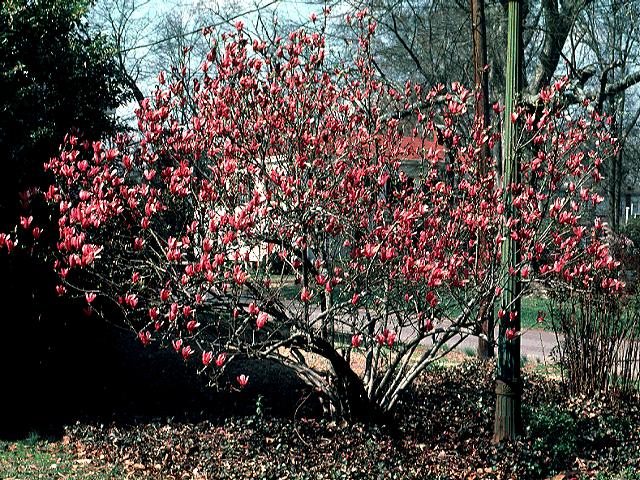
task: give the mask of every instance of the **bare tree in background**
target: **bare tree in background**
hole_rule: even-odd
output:
[[[633,81],[633,72],[640,69],[640,29],[637,24],[640,19],[640,2],[629,0],[612,0],[609,11],[604,14],[593,4],[588,7],[579,18],[573,35],[576,39],[571,42],[582,46],[582,50],[578,52],[572,51],[571,63],[575,64],[577,56],[588,59],[591,71],[599,71],[600,75],[595,83],[599,93],[595,101],[595,108],[611,115],[614,119],[618,134],[620,148],[617,156],[611,160],[608,171],[606,188],[611,226],[616,230],[621,227],[624,219],[622,208],[622,198],[625,185],[637,184],[637,178],[628,178],[638,168],[634,140],[632,135],[640,117],[640,89],[636,87],[630,89],[610,88],[629,80]]]
[[[261,15],[268,16],[268,7],[276,2],[272,0],[245,5],[232,1],[218,3],[201,1],[196,3],[177,0],[163,3],[164,11],[158,11],[156,6],[149,0],[98,0],[92,12],[91,19],[94,28],[109,36],[113,44],[116,58],[129,87],[131,99],[139,103],[145,98],[156,83],[156,77],[160,71],[179,74],[177,70],[183,67],[188,70],[190,81],[195,77],[198,66],[191,64],[190,58],[201,58],[210,47],[201,32],[205,29],[225,29],[237,19],[249,15]]]
[[[116,58],[121,71],[124,75],[132,98],[139,103],[146,97],[141,89],[141,85],[150,73],[147,62],[148,51],[136,47],[150,42],[154,28],[154,24],[147,11],[151,0],[100,0],[96,4],[92,13],[92,21],[95,28],[108,35],[113,43]]]
[[[523,66],[524,102],[535,103],[534,94],[551,83],[556,75],[568,75],[573,83],[567,95],[567,102],[607,100],[640,83],[640,66],[635,62],[628,62],[624,73],[618,66],[615,77],[607,73],[610,61],[594,63],[585,50],[590,42],[583,26],[591,22],[591,29],[597,37],[603,31],[615,31],[625,39],[616,47],[616,41],[597,39],[604,58],[609,58],[614,50],[623,47],[632,38],[637,38],[637,12],[640,0],[542,0],[523,2],[524,18],[523,40],[525,55]],[[390,80],[400,83],[410,78],[428,84],[455,81],[472,84],[472,48],[469,34],[469,4],[460,1],[448,2],[441,0],[374,0],[340,2],[340,13],[349,13],[364,8],[370,9],[382,28],[383,41],[377,47],[378,65],[382,73]],[[490,87],[493,99],[501,98],[504,62],[505,12],[501,2],[492,1],[486,4],[488,57],[490,67]],[[634,40],[628,46],[636,45]]]

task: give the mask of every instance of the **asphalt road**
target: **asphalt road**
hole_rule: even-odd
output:
[[[553,360],[552,353],[557,346],[558,342],[554,333],[536,329],[524,331],[521,337],[521,355],[526,357],[530,360],[534,360],[542,362],[549,362]],[[463,350],[467,351],[471,349],[477,349],[478,342],[478,338],[474,336],[469,336],[460,343],[456,348],[459,350]],[[496,329],[495,335],[499,334]]]

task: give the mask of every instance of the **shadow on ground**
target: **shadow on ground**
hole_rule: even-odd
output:
[[[218,389],[208,385],[208,377],[196,372],[200,360],[194,357],[187,363],[172,349],[153,346],[143,348],[131,332],[106,325],[99,325],[97,320],[84,320],[82,332],[91,339],[80,338],[72,321],[52,332],[46,327],[33,335],[48,334],[36,345],[25,346],[28,361],[21,361],[22,354],[17,355],[11,369],[4,369],[4,406],[0,415],[0,436],[7,438],[24,436],[35,430],[57,436],[63,425],[78,420],[86,422],[135,423],[164,418],[195,421],[229,416],[254,414],[259,401],[262,410],[276,416],[291,417],[308,395],[308,388],[291,372],[274,362],[251,360],[229,365],[227,374]],[[241,373],[249,375],[249,384],[240,392],[234,378]],[[317,402],[309,400],[297,411],[308,415],[318,408]]]
[[[78,315],[79,307],[60,304],[55,298],[30,291],[28,281],[39,272],[22,270],[23,275],[12,277],[13,283],[1,289],[0,304],[4,306],[2,342],[0,349],[0,380],[3,407],[0,411],[0,439],[18,438],[34,431],[54,435],[61,433],[63,425],[79,420],[84,422],[133,423],[169,418],[180,420],[208,419],[255,413],[258,395],[262,394],[262,411],[277,416],[293,416],[304,398],[309,397],[307,388],[293,373],[274,363],[253,361],[229,366],[227,377],[218,391],[208,385],[208,376],[195,373],[201,360],[195,356],[186,363],[173,349],[151,345],[145,349],[132,332],[106,324],[97,318]],[[250,375],[249,385],[241,391],[237,390],[236,376],[241,373]],[[297,411],[307,415],[315,413],[318,402],[308,401]]]

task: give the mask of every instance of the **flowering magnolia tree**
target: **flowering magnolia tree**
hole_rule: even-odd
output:
[[[58,157],[45,164],[54,180],[44,197],[59,210],[55,269],[60,277],[59,294],[83,297],[89,311],[116,304],[144,344],[166,341],[187,361],[202,365],[213,375],[219,375],[233,357],[269,357],[290,367],[325,399],[337,417],[365,420],[392,410],[403,392],[427,366],[465,336],[478,333],[483,310],[495,305],[509,276],[519,276],[525,281],[556,276],[575,282],[599,282],[604,289],[620,288],[611,273],[616,264],[600,239],[602,224],[584,225],[580,214],[602,199],[591,190],[600,177],[598,167],[614,147],[603,118],[593,115],[571,120],[555,101],[560,84],[541,93],[538,107],[511,119],[521,127],[521,147],[529,152],[519,183],[502,187],[494,160],[482,157],[482,144],[499,142],[497,134],[475,127],[466,106],[473,94],[457,84],[426,90],[417,84],[395,89],[377,79],[368,52],[376,25],[363,14],[352,21],[364,31],[352,64],[332,68],[326,64],[324,36],[301,29],[267,44],[244,33],[242,25],[215,42],[201,66],[201,78],[190,84],[180,79],[168,85],[161,73],[156,94],[139,108],[137,135],[92,143],[69,135]],[[27,212],[15,234],[0,236],[3,246],[11,248],[21,233],[38,240],[43,233]],[[518,239],[520,264],[503,269],[500,260],[501,245],[506,234]],[[252,380],[243,374],[238,380],[241,387]],[[503,305],[499,315],[509,315],[510,305]],[[511,339],[520,333],[506,330]]]

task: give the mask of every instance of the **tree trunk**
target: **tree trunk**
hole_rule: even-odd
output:
[[[347,362],[333,347],[329,342],[323,339],[318,338],[313,340],[313,351],[328,360],[331,364],[334,374],[331,380],[330,388],[335,393],[330,400],[332,410],[331,414],[335,420],[346,420],[350,422],[378,423],[384,420],[384,416],[379,408],[368,396],[363,381],[351,368]]]
[[[623,159],[625,144],[624,122],[626,103],[626,94],[624,91],[620,94],[620,98],[616,102],[616,106],[614,112],[615,125],[619,141],[618,150],[612,161],[615,165],[616,174],[615,183],[615,197],[612,199],[615,206],[616,214],[615,231],[619,231],[622,223],[621,218],[623,214],[622,209],[622,196],[624,172]],[[622,75],[626,72],[623,66]]]
[[[481,125],[482,130],[490,124],[489,113],[488,73],[485,69],[487,62],[486,28],[484,6],[484,0],[471,0],[471,15],[473,54],[475,89],[475,123]],[[494,356],[493,340],[494,320],[493,307],[486,308],[481,316],[482,325],[481,332],[487,339],[479,338],[477,354],[480,359],[486,360]],[[487,172],[485,163],[491,156],[489,145],[485,143],[482,149],[483,162],[479,171],[481,177]],[[480,239],[481,246],[486,239]]]
[[[502,298],[504,314],[500,320],[498,344],[498,356],[496,394],[496,406],[493,441],[497,442],[514,439],[522,433],[521,408],[520,354],[520,284],[519,277],[508,273],[510,267],[518,265],[519,255],[518,243],[505,231],[506,239],[503,244],[502,259],[503,274],[507,279]],[[512,113],[516,111],[517,97],[520,91],[522,70],[522,39],[521,0],[508,0],[508,11],[507,59],[505,73],[505,100],[503,144],[504,159],[503,182],[505,189],[505,208],[507,217],[516,214],[512,204],[511,192],[508,186],[519,182],[519,161],[517,149],[516,122],[512,121]],[[506,332],[511,329],[517,334],[514,338],[508,339]]]

